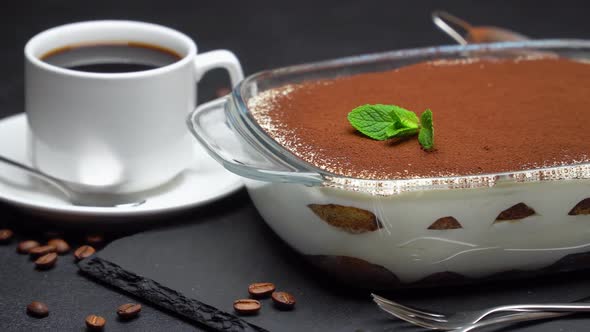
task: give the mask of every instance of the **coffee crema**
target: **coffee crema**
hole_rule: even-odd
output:
[[[52,50],[42,55],[40,59],[49,64],[68,69],[86,72],[103,73],[122,73],[144,71],[166,66],[179,60],[183,57],[174,51],[167,48],[151,44],[136,42],[103,42],[105,43],[81,44],[69,45]]]

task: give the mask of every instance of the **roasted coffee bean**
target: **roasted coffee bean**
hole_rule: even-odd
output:
[[[53,267],[56,263],[58,258],[57,254],[53,252],[54,253],[49,253],[42,256],[41,256],[35,260],[35,264],[38,269],[48,269]]]
[[[118,307],[117,312],[117,314],[120,318],[125,319],[131,319],[137,317],[143,307],[139,304],[132,303],[128,303],[122,305]]]
[[[96,234],[92,234],[94,235],[90,235],[86,236],[85,241],[88,244],[97,246],[98,245],[102,244],[104,242],[104,238],[102,235]]]
[[[276,307],[282,310],[290,310],[294,308],[296,301],[294,296],[288,293],[284,292],[275,292],[273,293],[272,294],[272,299]]]
[[[68,243],[64,240],[59,238],[55,238],[48,241],[48,245],[52,245],[56,248],[56,252],[61,255],[66,253],[70,251],[70,247]]]
[[[80,260],[88,257],[94,254],[95,253],[95,249],[91,246],[87,245],[82,245],[84,246],[79,247],[74,253],[76,260]]]
[[[36,241],[32,240],[27,240],[20,242],[17,247],[17,252],[23,254],[29,254],[30,250],[32,249],[40,246],[40,243]]]
[[[87,328],[94,331],[98,331],[103,329],[106,323],[106,321],[103,317],[95,315],[88,315],[85,320]]]
[[[14,234],[12,230],[8,229],[0,229],[0,243],[7,243],[11,241]]]
[[[29,315],[35,317],[40,318],[47,317],[49,314],[49,310],[46,304],[37,301],[33,301],[28,305],[27,306],[26,310]]]
[[[45,246],[41,246],[35,247],[29,250],[29,254],[33,257],[39,257],[47,254],[56,252],[56,247],[52,245],[43,245]]]
[[[241,299],[234,301],[233,306],[234,309],[238,314],[247,315],[257,314],[261,307],[261,305],[259,301],[252,299]]]
[[[248,290],[249,294],[253,297],[258,298],[262,298],[270,296],[275,290],[276,288],[274,284],[273,283],[265,282],[262,282],[258,283],[254,283],[249,285]]]

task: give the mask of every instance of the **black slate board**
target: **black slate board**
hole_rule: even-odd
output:
[[[197,307],[203,302],[229,314],[233,313],[232,304],[235,299],[248,297],[247,284],[257,281],[270,281],[276,283],[278,289],[290,292],[298,299],[296,309],[290,312],[279,311],[273,307],[270,299],[264,300],[261,312],[257,316],[241,317],[252,325],[242,326],[244,330],[266,329],[272,331],[418,331],[405,322],[390,319],[370,301],[369,291],[363,290],[352,291],[323,276],[321,272],[310,266],[296,253],[287,247],[264,223],[250,202],[233,201],[239,204],[230,210],[194,219],[195,223],[182,223],[171,227],[138,234],[115,241],[98,254],[97,259],[80,263],[82,270],[96,278],[155,304],[176,312],[198,322],[204,317],[195,316]],[[579,272],[534,279],[460,287],[411,290],[381,293],[404,303],[439,311],[469,310],[494,305],[518,302],[570,301],[590,295],[590,272]],[[585,331],[590,318],[580,315],[556,321],[517,325],[517,331]],[[221,330],[243,330],[230,324],[222,325],[219,320],[214,326]]]

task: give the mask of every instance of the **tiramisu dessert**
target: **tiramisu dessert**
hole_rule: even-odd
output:
[[[590,268],[590,129],[590,41],[541,40],[516,43],[417,49],[355,57],[261,72],[244,79],[231,95],[200,106],[190,115],[190,129],[212,156],[229,170],[244,177],[245,185],[258,212],[279,237],[317,266],[340,280],[363,288],[389,288],[449,284]]]
[[[400,287],[452,281],[478,280],[502,276],[558,271],[589,267],[590,237],[590,129],[590,65],[585,62],[545,54],[535,56],[466,58],[417,63],[392,70],[289,83],[260,92],[246,101],[253,118],[266,133],[293,155],[328,174],[331,181],[341,180],[342,186],[307,186],[303,184],[247,180],[247,186],[254,202],[263,217],[279,236],[317,265],[327,269],[339,278],[362,287]],[[346,184],[373,180],[371,188]],[[422,129],[430,136],[430,146],[425,146]],[[407,181],[412,181],[412,190],[406,190]],[[427,112],[430,124],[423,123]],[[355,113],[360,109],[369,113]]]

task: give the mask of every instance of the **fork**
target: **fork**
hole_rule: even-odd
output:
[[[511,314],[506,315],[489,319],[482,320],[477,323],[468,325],[459,329],[453,330],[455,332],[468,332],[480,328],[495,324],[504,323],[522,322],[526,321],[547,319],[556,318],[573,314],[573,312],[558,312],[536,311],[532,311],[530,312],[523,312]]]
[[[498,306],[476,311],[466,311],[449,314],[445,314],[429,312],[405,306],[374,294],[371,294],[375,303],[383,310],[396,317],[411,323],[425,328],[441,330],[452,330],[457,329],[480,322],[482,319],[492,314],[502,312],[528,312],[532,311],[537,312],[590,312],[590,303],[583,304],[565,303],[531,304],[519,304]],[[583,302],[590,298],[584,298],[574,302]]]

